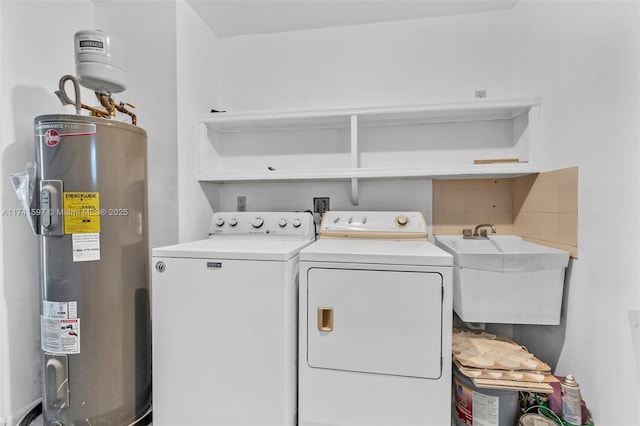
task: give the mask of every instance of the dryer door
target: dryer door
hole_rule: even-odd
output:
[[[311,367],[434,379],[441,377],[442,365],[442,275],[430,272],[311,268],[308,272],[308,277],[307,362]]]

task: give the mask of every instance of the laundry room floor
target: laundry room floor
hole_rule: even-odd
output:
[[[152,413],[147,414],[147,415],[131,426],[153,426],[152,423],[152,419],[151,415]],[[33,421],[27,424],[23,424],[22,422],[18,423],[19,426],[44,426],[43,418],[42,415],[40,415],[34,419],[33,420]]]
[[[38,416],[37,418],[33,420],[30,424],[30,426],[43,426],[43,421],[42,416]],[[152,422],[151,422],[147,424],[149,425],[147,426],[152,426]],[[21,424],[20,426],[22,426]]]

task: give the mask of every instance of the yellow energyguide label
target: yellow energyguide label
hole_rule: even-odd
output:
[[[63,200],[64,220],[64,234],[96,233],[100,232],[100,214],[99,192],[64,192]]]

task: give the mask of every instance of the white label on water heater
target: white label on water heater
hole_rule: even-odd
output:
[[[42,308],[43,312],[41,319],[41,347],[43,351],[58,354],[76,354],[80,353],[80,320],[77,316],[77,302],[54,302],[43,300]]]
[[[100,233],[81,233],[81,234],[72,234],[72,241],[73,261],[76,262],[100,260]]]

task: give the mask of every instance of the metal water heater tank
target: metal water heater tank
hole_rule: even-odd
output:
[[[44,425],[129,425],[145,414],[151,403],[151,343],[147,193],[147,133],[139,127],[114,120],[74,115],[46,115],[36,117],[34,125],[37,162],[37,187],[40,212],[37,231],[39,235],[41,303],[41,345],[43,353],[43,409]]]

